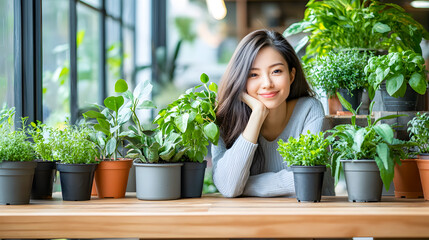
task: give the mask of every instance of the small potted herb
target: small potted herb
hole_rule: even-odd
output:
[[[34,171],[36,167],[37,163],[33,161],[34,157],[34,152],[25,131],[25,119],[22,120],[23,129],[14,131],[12,130],[13,126],[13,122],[14,108],[0,110],[0,204],[6,205],[25,204],[29,204]]]
[[[63,130],[55,131],[52,137],[55,139],[54,143],[52,147],[53,158],[60,160],[57,163],[57,169],[60,173],[61,187],[63,200],[68,201],[75,201],[90,200],[94,174],[97,166],[95,144],[89,140],[89,135],[94,131],[84,124],[77,126],[73,126],[68,124]]]
[[[329,98],[336,98],[336,92],[340,92],[343,97],[351,103],[353,108],[356,109],[361,102],[363,90],[368,87],[368,81],[364,71],[366,65],[371,53],[364,51],[351,50],[349,51],[331,51],[325,56],[318,56],[311,62],[305,65],[308,78],[314,87],[324,90]]]
[[[429,200],[429,113],[417,113],[413,119],[408,122],[408,131],[410,134],[411,138],[410,140],[416,143],[418,147],[419,151],[417,162],[424,194],[425,200]]]
[[[391,115],[379,118],[373,122],[371,118],[372,110],[374,102],[370,103],[369,114],[367,116],[368,126],[362,127],[356,125],[356,113],[358,109],[354,110],[351,106],[341,95],[337,94],[341,102],[353,115],[351,118],[351,124],[345,124],[336,126],[333,130],[327,130],[336,138],[332,145],[331,169],[336,184],[339,178],[341,169],[344,169],[349,201],[354,202],[363,202],[380,201],[381,197],[383,182],[386,190],[388,190],[394,176],[394,167],[396,163],[400,164],[400,155],[402,148],[406,146],[405,142],[394,138],[394,132],[391,126],[387,124],[376,124],[381,120],[394,118],[405,115]]]
[[[122,126],[128,122],[132,114],[129,108],[129,103],[125,102],[125,98],[122,96],[109,96],[104,101],[104,106],[96,105],[97,110],[91,110],[84,113],[84,117],[96,119],[97,123],[92,127],[97,131],[90,135],[90,140],[94,142],[98,150],[98,159],[101,160],[97,168],[95,175],[95,181],[97,188],[97,193],[100,198],[110,197],[117,198],[121,198],[125,197],[130,168],[132,167],[132,159],[125,159],[121,154],[121,148],[126,135],[122,130]],[[125,93],[128,89],[128,85],[125,80],[119,79],[115,84],[115,92],[119,94]]]
[[[55,140],[53,137],[53,132],[59,130],[55,130],[47,126],[41,122],[37,120],[37,124],[33,122],[31,123],[31,127],[28,131],[33,141],[32,145],[34,149],[36,156],[37,168],[36,166],[33,182],[31,196],[32,199],[51,199],[54,179],[56,172],[56,162],[53,158],[52,151],[52,145]]]
[[[321,198],[323,179],[324,173],[329,162],[330,153],[328,149],[331,139],[332,138],[324,138],[324,133],[312,134],[308,130],[308,134],[302,134],[297,139],[290,137],[286,143],[281,138],[278,142],[279,146],[277,150],[284,159],[287,164],[292,170],[294,174],[294,181],[296,196],[298,202],[320,202]]]
[[[181,143],[187,150],[183,159],[184,163],[182,170],[182,198],[201,197],[203,185],[205,169],[207,163],[204,159],[208,152],[207,147],[211,142],[216,145],[219,138],[219,130],[216,124],[216,101],[217,85],[213,82],[208,84],[209,80],[208,76],[203,73],[200,78],[202,84],[188,90],[175,101],[168,105],[168,107],[160,111],[154,122],[158,124],[158,128],[165,134],[168,132],[173,131],[181,136]],[[202,86],[203,90],[197,90]]]
[[[428,84],[426,77],[425,62],[421,55],[410,50],[400,52],[394,52],[387,55],[370,57],[368,64],[365,68],[365,73],[367,74],[369,83],[369,95],[372,100],[374,98],[376,89],[380,89],[386,111],[412,111],[416,110],[417,97],[417,93],[422,95],[425,94]]]

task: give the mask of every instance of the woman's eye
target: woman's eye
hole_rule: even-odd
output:
[[[255,73],[250,73],[249,76],[250,77],[252,78],[257,76],[257,74]]]
[[[282,72],[280,69],[275,70],[273,72],[274,74],[278,74]]]

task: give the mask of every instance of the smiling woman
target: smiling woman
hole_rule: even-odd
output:
[[[234,54],[221,81],[219,92],[219,100],[217,117],[221,132],[221,137],[217,146],[212,146],[213,164],[213,176],[214,182],[219,191],[226,197],[251,196],[271,197],[276,196],[295,196],[293,174],[287,170],[280,155],[276,150],[278,146],[277,142],[280,138],[286,141],[290,136],[296,138],[302,133],[316,133],[321,131],[324,117],[323,107],[319,101],[312,97],[314,94],[305,79],[301,65],[292,47],[280,33],[264,30],[259,30],[249,34],[241,41]],[[326,174],[324,194],[333,195],[333,180]]]

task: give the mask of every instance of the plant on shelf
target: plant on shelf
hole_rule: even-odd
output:
[[[428,154],[429,156],[429,113],[422,113],[418,112],[414,118],[408,122],[408,129],[407,129],[410,134],[411,139],[409,140],[416,143],[418,148],[419,148],[419,153]]]
[[[298,201],[320,202],[321,198],[322,186],[324,173],[328,164],[329,167],[329,161],[330,153],[328,149],[331,142],[332,137],[325,138],[323,132],[316,134],[311,134],[309,130],[307,134],[302,134],[297,138],[290,137],[286,143],[281,138],[278,142],[278,148],[277,150],[283,158],[289,167],[290,166],[294,174],[295,191]]]
[[[410,50],[400,52],[394,52],[387,55],[370,57],[368,64],[365,68],[365,72],[368,77],[369,83],[369,95],[372,100],[375,96],[375,92],[383,82],[386,84],[386,90],[389,95],[393,97],[403,97],[406,91],[408,85],[416,92],[422,95],[425,94],[427,88],[428,82],[426,78],[425,62],[423,57],[421,55]]]
[[[36,159],[39,159],[45,161],[54,161],[52,153],[52,147],[53,141],[52,137],[54,129],[51,128],[39,121],[37,121],[37,124],[33,122],[29,125],[31,125],[31,129],[28,130],[28,133],[31,137],[33,141],[32,145],[36,155]]]
[[[0,204],[28,204],[30,200],[30,194],[32,186],[32,180],[36,163],[33,161],[34,157],[34,151],[28,139],[25,128],[26,124],[26,119],[22,117],[22,129],[13,130],[13,117],[15,112],[13,108],[9,109],[10,110],[5,109],[0,112],[0,184]]]
[[[284,34],[288,36],[303,32],[310,32],[309,36],[302,39],[296,49],[298,52],[307,42],[311,43],[306,47],[306,56],[309,57],[319,54],[324,55],[332,50],[345,49],[353,49],[360,48],[378,50],[389,50],[389,52],[396,52],[406,50],[413,50],[421,54],[420,42],[424,39],[429,39],[429,34],[420,23],[416,21],[398,5],[393,3],[385,3],[375,0],[326,0],[320,1],[310,0],[307,4],[303,20],[288,27]]]
[[[208,152],[207,147],[210,142],[217,144],[219,137],[219,131],[218,127],[215,123],[216,119],[216,101],[217,85],[213,82],[208,85],[209,79],[207,75],[203,73],[199,80],[204,84],[189,89],[176,100],[160,111],[154,122],[158,124],[161,131],[165,134],[170,131],[180,134],[182,140],[181,144],[188,149],[186,153],[187,161],[198,162],[202,163]],[[202,86],[205,88],[200,91],[196,91]]]
[[[400,164],[400,158],[403,148],[407,146],[406,142],[394,138],[394,131],[390,125],[384,123],[378,124],[381,120],[390,119],[407,115],[390,115],[379,118],[373,122],[371,118],[372,110],[374,102],[371,102],[367,117],[368,125],[365,127],[356,126],[356,114],[358,109],[354,110],[348,102],[338,94],[337,94],[343,106],[354,114],[351,118],[351,124],[338,125],[333,129],[328,131],[335,139],[332,145],[332,152],[331,163],[332,173],[337,184],[339,178],[341,169],[343,164],[349,164],[349,160],[352,164],[359,163],[364,163],[371,162],[372,167],[372,171],[379,171],[376,177],[381,177],[380,184],[370,183],[374,186],[380,186],[379,192],[376,191],[376,196],[367,201],[379,201],[381,197],[381,189],[382,187],[381,180],[384,184],[387,191],[394,176],[394,166],[396,163]],[[348,183],[349,196],[349,200],[355,200],[351,193]],[[359,201],[366,201],[368,200],[356,198]],[[361,188],[369,187],[362,184]]]

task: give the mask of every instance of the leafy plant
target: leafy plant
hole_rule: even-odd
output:
[[[34,152],[30,142],[28,140],[28,136],[26,135],[25,124],[26,119],[22,117],[22,129],[14,131],[12,130],[13,126],[13,122],[12,119],[15,112],[13,107],[11,109],[3,111],[0,116],[0,121],[2,125],[0,129],[0,162],[5,161],[32,161],[34,158]]]
[[[368,84],[368,81],[364,71],[367,61],[371,55],[371,53],[355,51],[331,51],[325,56],[317,56],[313,62],[305,64],[305,68],[307,75],[313,86],[323,90],[330,96],[335,95],[338,89],[347,89],[350,93],[357,89],[367,88]]]
[[[190,161],[203,162],[204,158],[208,152],[207,148],[210,140],[213,144],[217,144],[219,137],[219,129],[216,123],[216,101],[217,85],[213,82],[208,85],[209,79],[207,75],[203,73],[200,78],[202,84],[188,90],[166,108],[161,110],[154,121],[163,134],[168,135],[174,132],[180,134],[181,138],[181,145],[188,149],[186,155]],[[202,86],[205,88],[200,91],[196,91]]]
[[[382,82],[385,82],[388,94],[393,97],[403,97],[406,91],[407,84],[419,94],[425,94],[428,83],[426,78],[425,65],[424,67],[425,62],[422,56],[408,49],[407,51],[390,53],[388,55],[371,57],[368,62],[368,64],[365,68],[365,72],[368,77],[369,83],[369,87],[368,91],[371,99],[375,97],[375,92],[380,86]]]
[[[329,165],[329,158],[330,156],[328,148],[330,144],[330,138],[324,138],[324,133],[312,134],[308,130],[308,134],[300,134],[299,138],[290,137],[286,143],[281,138],[278,142],[279,146],[277,150],[284,159],[288,166],[294,165],[301,166]]]
[[[32,128],[28,130],[28,132],[32,138],[33,142],[33,144],[32,145],[36,154],[36,158],[39,159],[47,161],[52,161],[56,159],[53,159],[52,146],[54,143],[55,139],[53,138],[54,132],[54,131],[58,131],[60,130],[55,130],[47,126],[41,122],[37,120],[37,124],[33,122],[30,124]]]
[[[53,141],[52,147],[52,151],[53,159],[59,160],[61,162],[67,164],[85,164],[96,163],[96,159],[97,153],[94,143],[89,140],[89,135],[95,131],[85,124],[75,126],[68,124],[63,130],[53,131],[51,136]]]
[[[306,56],[308,57],[319,54],[323,55],[332,50],[360,48],[389,50],[391,52],[407,50],[413,50],[421,54],[420,42],[424,39],[429,39],[429,33],[402,8],[399,5],[391,3],[385,3],[375,0],[328,0],[320,1],[310,0],[307,4],[303,21],[293,24],[285,31],[284,35],[288,36],[303,32],[310,32],[309,36],[302,39],[296,48],[298,52],[307,42],[311,42],[306,48]]]
[[[335,179],[336,184],[340,176],[341,166],[340,160],[345,159],[351,160],[374,159],[380,171],[380,175],[387,191],[394,176],[394,167],[395,163],[400,164],[400,158],[404,147],[409,146],[406,142],[394,138],[394,132],[391,126],[387,124],[376,124],[381,120],[399,117],[404,115],[390,115],[379,118],[373,122],[371,118],[372,110],[374,102],[371,102],[369,109],[369,115],[367,115],[368,126],[362,127],[356,125],[356,117],[358,109],[354,110],[351,106],[338,92],[337,95],[342,105],[354,115],[351,118],[351,124],[338,125],[334,129],[326,131],[332,133],[332,137],[336,138],[332,145],[332,155],[331,159],[332,173]]]
[[[410,134],[411,138],[410,141],[412,141],[416,143],[421,153],[429,153],[429,113],[423,113],[423,114],[418,112],[414,118],[408,122],[408,129],[407,129]]]

